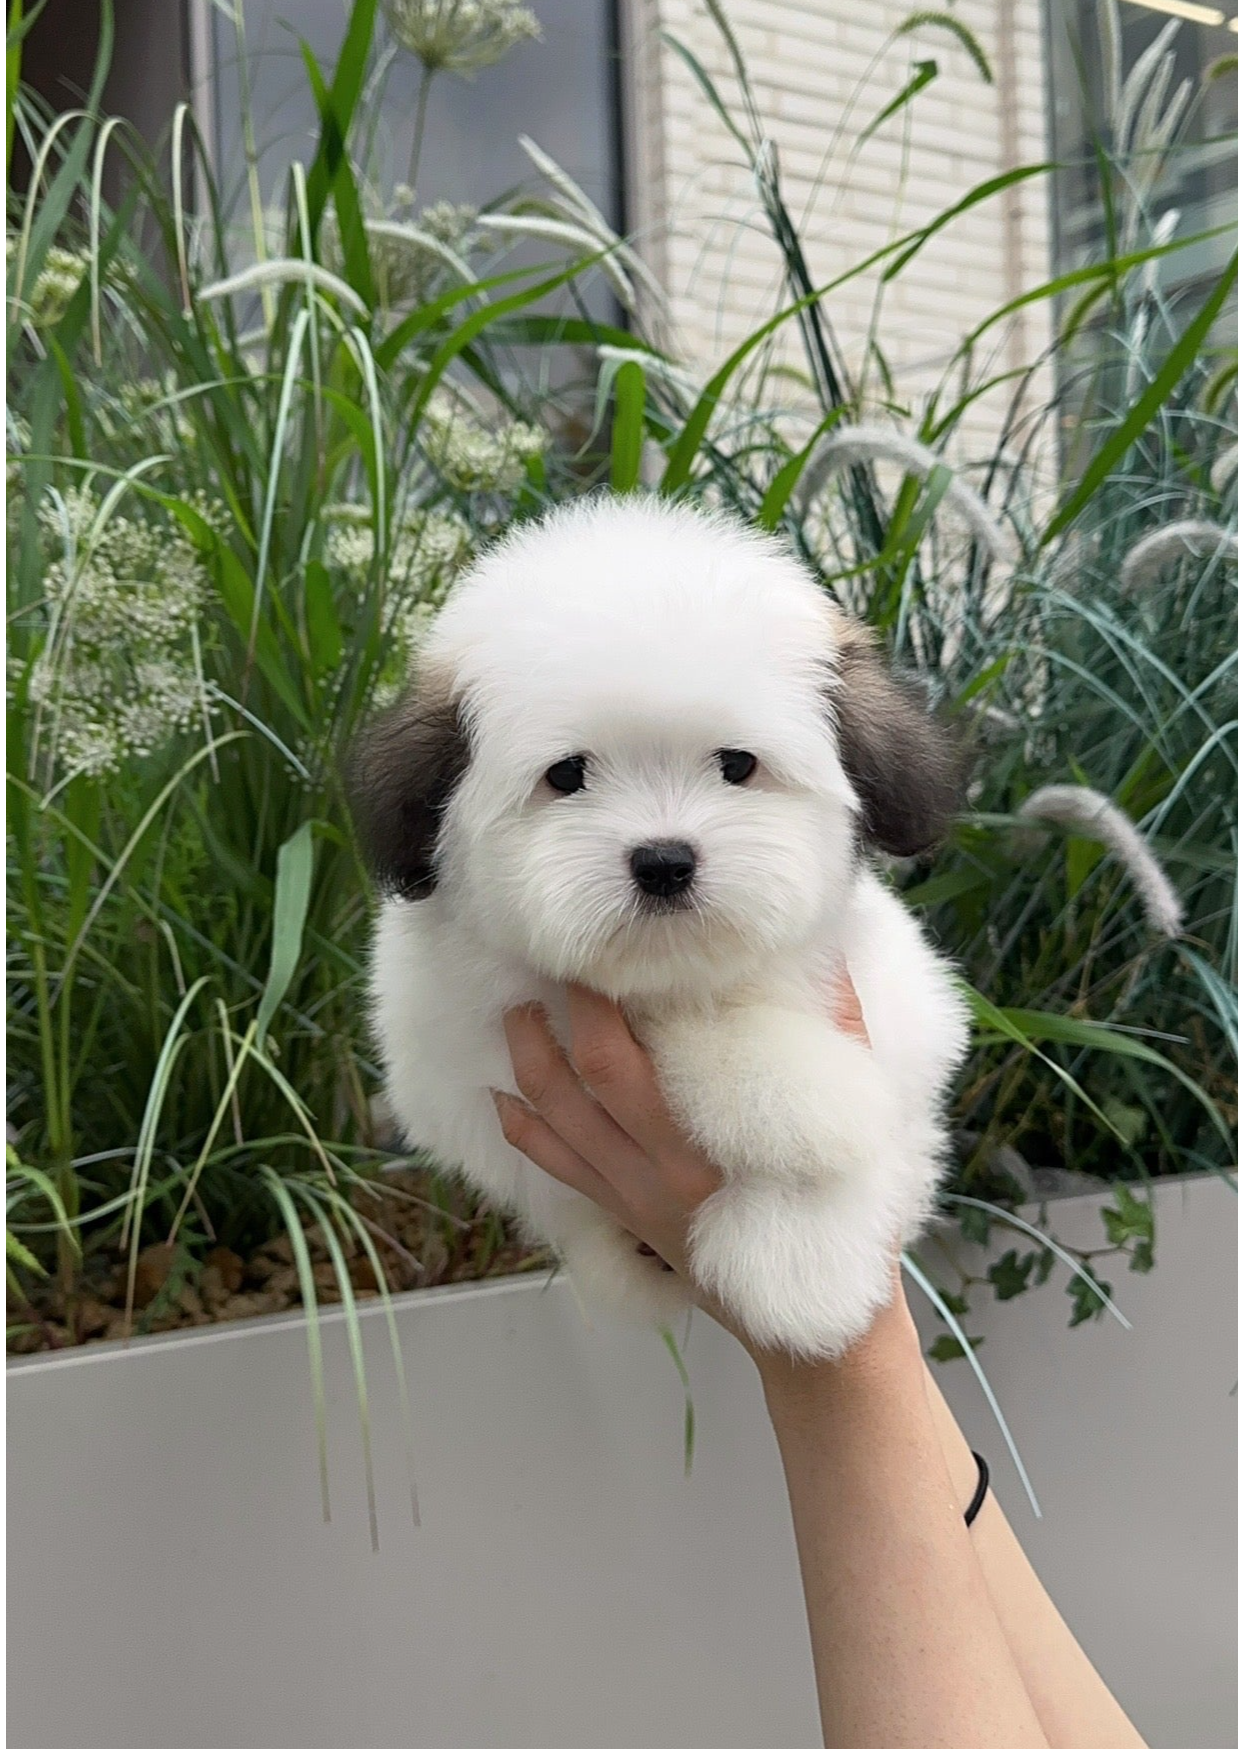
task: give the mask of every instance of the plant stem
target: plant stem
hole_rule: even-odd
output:
[[[254,127],[250,78],[250,62],[245,33],[244,0],[237,0],[234,13],[234,24],[238,50],[238,68],[242,133],[256,260],[261,263],[267,259],[264,211],[258,169],[258,157]],[[274,298],[270,286],[262,285],[261,294],[266,324],[270,327],[274,314]]]
[[[413,140],[410,157],[408,179],[410,189],[416,194],[417,178],[419,172],[429,94],[435,70],[429,67],[423,67],[416,108]]]

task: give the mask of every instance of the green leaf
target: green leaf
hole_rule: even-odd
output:
[[[984,869],[966,867],[949,870],[940,875],[931,877],[904,890],[901,895],[904,903],[915,908],[926,908],[947,902],[990,884],[992,876]]]
[[[216,540],[213,549],[215,580],[220,597],[243,645],[256,625],[253,652],[258,669],[303,727],[310,727],[304,703],[285,666],[278,639],[268,620],[255,616],[256,593],[253,581],[236,556],[222,540]]]
[[[943,1305],[960,1318],[966,1316],[970,1309],[969,1303],[965,1295],[961,1292],[956,1292],[939,1287],[938,1293]]]
[[[1036,1261],[1036,1254],[1031,1252],[1020,1255],[1015,1249],[1009,1249],[987,1271],[987,1279],[993,1287],[998,1301],[1005,1301],[1018,1296],[1027,1290],[1032,1270]]]
[[[983,1247],[989,1243],[991,1227],[990,1216],[986,1210],[963,1204],[959,1209],[958,1218],[960,1234],[965,1242]]]
[[[493,304],[487,304],[463,321],[438,348],[429,362],[410,411],[409,423],[416,425],[423,409],[451,361],[466,348],[497,318],[519,310],[577,277],[610,251],[601,250],[571,264],[548,278]],[[401,330],[397,328],[374,356],[381,364],[384,350]],[[411,320],[423,315],[426,311],[418,311]],[[464,289],[477,293],[479,286]]]
[[[1147,1133],[1149,1118],[1147,1110],[1140,1106],[1131,1105],[1115,1096],[1110,1096],[1102,1101],[1102,1108],[1108,1121],[1128,1146],[1132,1147],[1142,1141]]]
[[[305,570],[305,608],[308,651],[313,675],[318,679],[336,670],[343,654],[343,633],[338,615],[330,572],[320,561],[312,560],[307,563]]]
[[[611,443],[611,486],[616,493],[626,493],[635,490],[639,484],[644,435],[644,415],[646,395],[646,379],[643,367],[634,360],[620,365],[615,378],[615,412]]]
[[[960,342],[956,356],[961,357],[973,350],[976,343],[987,331],[1021,309],[1038,302],[1060,298],[1063,293],[1080,285],[1098,288],[1100,294],[1114,291],[1122,278],[1134,268],[1189,247],[1196,247],[1235,230],[1233,221],[1143,249],[1089,264],[1044,282],[994,310]],[[1077,326],[1087,312],[1084,307],[1066,315],[1065,323]]]
[[[531,314],[507,318],[495,324],[491,332],[494,339],[510,344],[539,346],[559,344],[577,346],[610,345],[630,352],[639,351],[658,359],[664,359],[665,355],[649,342],[630,332],[607,324],[581,318],[556,315]]]
[[[692,466],[726,384],[747,356],[782,325],[820,300],[830,288],[824,287],[805,296],[778,313],[754,331],[732,352],[709,380],[684,424],[671,450],[659,490],[662,496],[673,496],[688,483]]]
[[[319,113],[322,130],[320,151],[325,166],[332,166],[329,185],[339,222],[340,242],[346,280],[372,309],[376,300],[369,255],[368,242],[358,191],[346,150],[346,141],[321,72],[307,43],[301,40],[301,51]],[[307,201],[312,232],[321,214],[321,207],[315,213],[314,198],[307,183]]]
[[[1149,1063],[1170,1074],[1192,1093],[1228,1145],[1232,1145],[1232,1129],[1212,1098],[1200,1084],[1168,1058],[1139,1039],[1096,1022],[1048,1012],[1008,1007],[997,1008],[975,990],[963,987],[979,1024],[1034,1051],[1034,1039],[1099,1050]],[[1103,1111],[1060,1066],[1055,1064],[1054,1069],[1100,1119],[1112,1129]]]
[[[856,142],[857,148],[865,143],[880,127],[883,123],[909,103],[917,93],[935,80],[938,75],[938,65],[934,59],[914,62],[914,72],[897,94],[873,119],[861,133]]]
[[[273,1016],[288,991],[300,957],[313,870],[313,838],[316,822],[304,821],[278,851],[273,915],[271,965],[257,1015],[257,1045],[261,1047]]]
[[[893,262],[881,274],[882,283],[892,281],[936,234],[968,210],[1010,187],[1036,176],[1048,173],[1055,167],[1049,163],[1038,163],[1019,167],[983,181],[974,187],[958,201],[937,215],[928,225],[924,226],[896,256]]]
[[[695,1410],[688,1371],[679,1346],[671,1329],[667,1326],[660,1326],[660,1334],[674,1365],[684,1392],[684,1477],[691,1476],[695,1445]]]
[[[374,352],[375,362],[381,370],[388,371],[394,366],[405,347],[422,333],[439,325],[450,310],[460,303],[480,296],[500,286],[529,278],[532,274],[544,271],[544,264],[531,264],[479,281],[453,287],[436,298],[412,311],[395,326]],[[505,307],[489,306],[499,320],[506,315]],[[510,330],[510,324],[503,320],[503,332]]]
[[[772,531],[777,527],[796,486],[821,437],[842,419],[842,407],[832,409],[820,423],[806,444],[779,469],[764,495],[757,520],[760,527]]]
[[[944,1334],[937,1337],[927,1351],[929,1358],[939,1363],[964,1358],[966,1352],[961,1342],[954,1335]],[[971,1347],[973,1351],[983,1345],[984,1336],[970,1338]]]
[[[1235,252],[1200,309],[1173,346],[1153,378],[1090,461],[1081,479],[1050,521],[1041,538],[1042,549],[1067,528],[1103,482],[1119,470],[1128,450],[1163,406],[1186,371],[1197,361],[1202,347],[1225,303],[1238,275],[1238,251]]]
[[[1067,1292],[1074,1305],[1069,1322],[1071,1328],[1091,1319],[1099,1319],[1105,1309],[1105,1301],[1096,1290],[1097,1285],[1107,1294],[1111,1292],[1111,1283],[1097,1281],[1095,1285],[1087,1276],[1079,1275],[1073,1277],[1067,1285]]]
[[[10,1263],[18,1265],[40,1276],[45,1276],[46,1272],[35,1256],[23,1242],[6,1226],[5,1239],[6,1260]]]
[[[356,106],[361,94],[373,36],[378,0],[354,0],[345,37],[337,62],[317,152],[307,180],[307,194],[312,233],[316,235],[321,216],[345,154],[347,138]]]
[[[1129,1266],[1132,1271],[1138,1273],[1147,1273],[1154,1267],[1154,1247],[1151,1239],[1140,1239],[1134,1247],[1129,1260]]]
[[[1043,1285],[1048,1279],[1054,1267],[1056,1260],[1054,1253],[1046,1246],[1039,1254],[1033,1274],[1034,1285]]]
[[[1150,1203],[1136,1198],[1127,1185],[1119,1181],[1113,1187],[1116,1207],[1106,1207],[1101,1211],[1109,1243],[1120,1246],[1124,1245],[1132,1238],[1151,1243],[1154,1237],[1154,1214]]]

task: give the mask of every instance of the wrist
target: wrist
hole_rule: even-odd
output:
[[[890,1304],[880,1311],[867,1332],[836,1360],[800,1361],[782,1352],[752,1351],[771,1416],[777,1424],[781,1416],[800,1412],[812,1404],[827,1410],[834,1402],[891,1391],[903,1397],[910,1391],[924,1393],[924,1365],[916,1329],[899,1282]]]

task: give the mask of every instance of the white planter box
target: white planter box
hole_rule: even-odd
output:
[[[819,1749],[806,1631],[777,1459],[751,1368],[726,1337],[699,1319],[687,1349],[699,1424],[694,1475],[682,1477],[682,1392],[657,1337],[585,1324],[566,1285],[527,1279],[406,1296],[398,1311],[415,1412],[422,1527],[411,1524],[387,1335],[372,1306],[363,1315],[370,1372],[382,1550],[370,1553],[352,1378],[339,1314],[324,1318],[334,1523],[319,1520],[313,1414],[301,1321],[283,1318],[13,1363],[9,1380],[10,1728],[21,1749],[330,1749],[492,1749],[632,1749],[632,1744]],[[983,1314],[984,1360],[1042,1496],[1044,1523],[1032,1524],[969,1374],[956,1362],[942,1376],[973,1441],[989,1454],[1003,1499],[1056,1598],[1151,1743],[1233,1749],[1238,1687],[1234,1634],[1238,1533],[1238,1401],[1238,1199],[1220,1182],[1159,1190],[1160,1258],[1154,1274],[1116,1283],[1134,1332],[1109,1323],[1068,1332],[1060,1287]],[[1086,1201],[1067,1218],[1096,1219]]]

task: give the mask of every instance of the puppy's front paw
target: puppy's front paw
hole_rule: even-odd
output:
[[[700,1146],[728,1177],[763,1176],[812,1179],[857,1173],[889,1175],[899,1154],[897,1104],[870,1051],[817,1016],[770,1005],[752,1005],[721,1014],[703,1025],[692,1015],[663,1022],[651,1036],[651,1047],[666,1096]]]
[[[878,1201],[866,1195],[864,1185],[837,1179],[827,1185],[764,1177],[733,1182],[716,1191],[697,1211],[691,1231],[690,1257],[693,1275],[757,1344],[807,1359],[838,1357],[865,1331],[892,1293],[896,1230]]]

